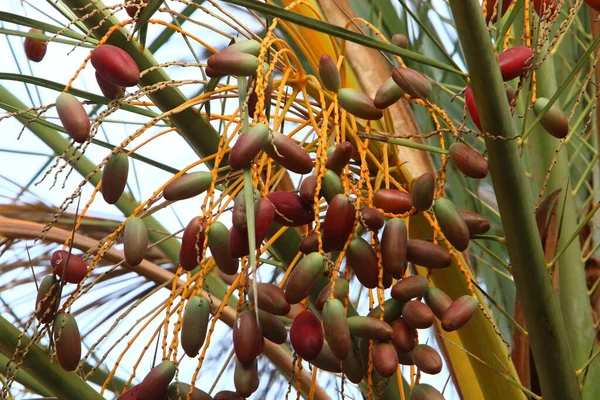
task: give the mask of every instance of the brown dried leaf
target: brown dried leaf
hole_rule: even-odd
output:
[[[350,42],[346,42],[346,57],[355,72],[364,93],[373,99],[379,87],[391,76],[392,67],[378,51]],[[393,122],[393,128],[396,133],[402,132],[403,136],[410,136],[420,134],[417,122],[408,102],[402,99],[388,108]],[[400,146],[396,146],[399,161],[405,164],[407,170],[411,176],[406,178],[418,177],[426,172],[434,172],[433,166],[429,153]],[[319,0],[318,2],[329,23],[344,27],[348,21],[348,16],[354,17],[351,8],[345,0],[332,1],[328,0]],[[410,141],[422,143],[422,139],[414,138]],[[357,31],[356,26],[352,25],[348,28]],[[368,64],[365,60],[369,60]]]

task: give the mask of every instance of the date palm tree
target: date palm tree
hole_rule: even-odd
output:
[[[0,279],[0,373],[2,398],[224,398],[226,390],[251,398],[305,398],[428,399],[449,398],[476,399],[595,399],[600,391],[597,333],[599,267],[596,223],[598,176],[597,71],[600,4],[594,1],[451,0],[447,3],[397,0],[151,0],[145,1],[21,0],[0,11],[6,61],[0,76],[0,122],[3,126]]]

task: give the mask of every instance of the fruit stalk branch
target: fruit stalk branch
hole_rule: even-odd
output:
[[[558,301],[547,270],[534,216],[533,205],[519,152],[515,140],[497,140],[485,138],[489,157],[489,166],[502,219],[515,282],[530,334],[530,341],[544,399],[581,399],[570,348]],[[474,95],[484,130],[493,136],[508,138],[515,137],[515,132],[500,71],[478,1],[472,0],[451,0],[450,5],[469,71]]]

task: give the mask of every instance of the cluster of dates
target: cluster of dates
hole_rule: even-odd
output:
[[[317,175],[308,175],[302,180],[298,192],[272,192],[263,197],[254,192],[255,227],[252,233],[248,232],[246,199],[243,192],[235,196],[230,229],[218,220],[208,224],[203,216],[192,218],[183,234],[179,263],[186,271],[194,271],[201,263],[205,241],[217,266],[224,274],[233,275],[239,272],[239,259],[249,255],[248,234],[254,234],[257,247],[261,244],[274,224],[291,227],[303,227],[314,223],[321,196],[327,203],[321,230],[309,232],[300,243],[299,251],[304,254],[282,286],[257,282],[257,292],[249,291],[248,299],[258,298],[257,304],[248,304],[240,311],[233,328],[233,344],[237,360],[234,375],[235,392],[221,392],[214,399],[235,399],[249,396],[257,390],[259,383],[257,359],[264,349],[264,338],[279,345],[288,342],[288,330],[280,316],[294,317],[289,332],[289,340],[297,355],[323,370],[345,374],[353,382],[358,383],[365,377],[370,359],[376,373],[385,378],[392,376],[400,364],[414,364],[424,373],[435,374],[441,371],[442,359],[432,347],[417,343],[417,330],[431,327],[436,317],[446,331],[462,328],[479,308],[475,297],[466,296],[453,300],[423,277],[406,275],[407,263],[435,269],[450,267],[453,258],[447,248],[426,240],[409,239],[403,216],[413,213],[432,213],[445,239],[458,251],[464,251],[474,235],[485,233],[491,226],[481,215],[459,209],[445,197],[434,199],[436,184],[434,175],[427,173],[414,180],[410,192],[398,189],[377,189],[368,206],[357,209],[355,199],[345,192],[342,177],[357,152],[352,142],[342,142],[327,150],[326,170],[320,182]],[[69,313],[57,313],[59,281],[78,284],[88,273],[85,260],[65,250],[58,250],[52,256],[53,275],[43,278],[36,302],[36,315],[42,323],[54,322],[57,356],[64,370],[74,371],[81,359],[81,342],[76,322]],[[358,118],[381,119],[382,110],[404,97],[426,98],[432,88],[427,77],[407,68],[397,68],[372,100],[356,90],[342,88],[335,62],[326,55],[320,59],[319,73],[325,88],[337,94],[340,106]],[[286,135],[271,131],[266,124],[256,123],[239,137],[229,153],[229,164],[232,170],[249,168],[262,152],[281,167],[298,174],[310,174],[315,166],[311,157],[298,143]],[[397,280],[391,291],[391,298],[365,316],[347,315],[349,284],[345,279],[325,280],[331,273],[330,259],[344,248],[346,265],[365,288],[389,287]],[[153,369],[142,382],[121,395],[120,399],[173,399],[192,390],[192,399],[211,399],[209,395],[196,388],[171,382],[175,374],[176,365],[167,359]],[[260,43],[249,40],[236,43],[208,59],[207,73],[211,76],[253,76],[259,67]],[[139,71],[126,52],[108,45],[101,45],[92,54],[92,63],[100,76],[119,88],[138,84]],[[183,318],[180,342],[187,356],[195,357],[204,344],[211,312],[208,300],[200,295],[188,299]],[[128,176],[128,156],[123,153],[115,153],[103,168],[102,193],[106,203],[115,204],[123,193]],[[200,195],[211,187],[213,176],[210,172],[192,172],[173,180],[162,190],[165,201],[179,201]],[[143,261],[148,243],[148,231],[141,217],[129,217],[123,232],[124,254],[128,265],[135,266]],[[488,175],[487,161],[477,151],[462,143],[453,143],[449,149],[450,160],[459,171],[472,178],[481,179]],[[61,94],[57,106],[65,129],[77,141],[80,136],[69,124],[75,114],[73,101]],[[414,399],[442,398],[435,388],[423,384],[413,387]],[[308,296],[315,297],[315,310],[290,315],[291,305],[302,303]],[[365,231],[382,232],[378,248],[360,236]],[[66,107],[69,115],[60,112]]]

